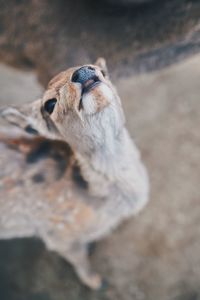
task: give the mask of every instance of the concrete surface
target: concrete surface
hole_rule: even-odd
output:
[[[200,115],[200,86],[199,82],[200,74],[200,54],[186,61],[155,73],[115,80],[122,99],[127,118],[127,124],[141,151],[144,160],[148,168],[151,182],[151,201],[141,214],[124,224],[109,237],[98,244],[96,250],[91,259],[94,266],[109,282],[108,289],[98,292],[91,292],[80,284],[71,267],[54,253],[47,252],[42,243],[33,239],[0,241],[0,299],[5,300],[92,300],[200,300],[200,183],[200,135],[199,131]],[[29,98],[35,97],[42,90],[35,85],[35,79],[33,75],[24,74],[23,80],[20,73],[13,71],[12,79],[8,76],[9,72],[7,68],[0,66],[0,83],[4,82],[0,95],[0,100],[3,104],[8,98],[14,102],[21,101],[21,90]]]
[[[36,75],[32,72],[29,72],[21,71],[5,65],[4,64],[0,64],[0,102],[1,106],[7,105],[13,103],[18,104],[31,101],[36,99],[41,96],[43,89],[38,83]]]

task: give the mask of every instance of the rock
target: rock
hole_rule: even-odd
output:
[[[156,1],[154,0],[107,0],[107,2],[112,4],[115,5],[131,5],[140,4],[149,3],[147,2]]]
[[[17,1],[13,0],[7,1],[0,0],[0,60],[19,67],[23,67],[36,70],[42,84],[46,85],[49,79],[58,72],[70,66],[95,61],[97,57],[103,56],[107,59],[110,71],[114,77],[146,72],[162,68],[199,51],[200,47],[200,31],[198,26],[200,18],[200,1],[188,0],[153,1],[150,5],[139,6],[134,8],[124,8],[106,5],[104,1],[79,0],[75,2],[70,0],[60,0],[53,2],[49,0],[39,1]]]

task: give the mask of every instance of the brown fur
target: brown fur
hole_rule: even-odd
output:
[[[80,83],[71,79],[75,72],[80,72],[80,67],[71,68],[53,78],[44,94],[43,98],[18,108],[11,107],[0,109],[0,115],[11,123],[26,131],[16,131],[12,128],[0,129],[0,151],[1,155],[0,164],[0,195],[0,238],[20,237],[36,235],[43,240],[48,248],[57,252],[72,264],[83,283],[93,289],[101,288],[102,281],[100,276],[92,271],[87,256],[87,243],[98,240],[106,235],[125,219],[140,211],[148,199],[148,178],[138,152],[125,127],[124,117],[119,97],[108,76],[105,60],[101,58],[95,65],[87,65],[83,66],[85,81]],[[89,87],[85,87],[89,80]],[[30,136],[27,132],[35,134]]]

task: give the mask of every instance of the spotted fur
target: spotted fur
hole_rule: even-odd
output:
[[[140,211],[148,201],[148,179],[146,171],[141,161],[139,153],[125,126],[125,120],[120,99],[108,76],[105,60],[101,59],[96,64],[90,66],[95,69],[95,74],[100,83],[83,95],[81,83],[71,82],[72,74],[81,67],[72,68],[61,73],[51,80],[42,98],[32,103],[19,108],[5,108],[0,111],[1,116],[25,131],[1,128],[0,135],[0,189],[1,193],[0,202],[0,238],[6,238],[28,236],[35,235],[43,239],[48,248],[56,251],[74,265],[76,271],[83,282],[91,288],[96,289],[101,286],[101,277],[92,271],[88,260],[86,247],[87,243],[101,239],[124,220]],[[57,101],[51,115],[45,109],[45,102],[53,98]]]

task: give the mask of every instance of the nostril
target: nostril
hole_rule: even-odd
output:
[[[72,77],[72,82],[78,82],[79,80],[78,81],[79,77],[78,70],[76,71],[75,72]]]

